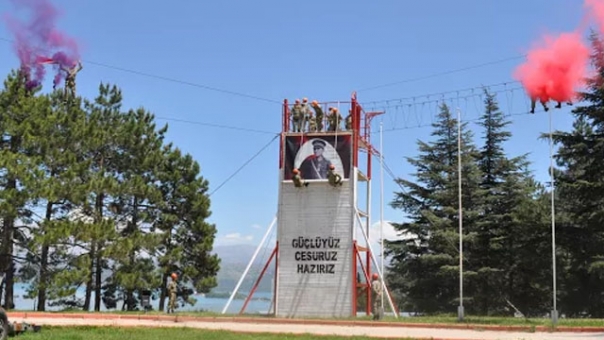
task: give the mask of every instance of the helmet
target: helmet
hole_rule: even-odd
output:
[[[172,279],[175,280],[179,277],[178,276],[176,273],[172,273],[171,276]]]
[[[317,100],[313,100],[311,104],[314,106],[318,105],[318,101]]]
[[[379,277],[378,273],[373,273],[372,278],[375,280],[377,280]]]
[[[300,103],[300,101],[301,100],[297,99],[296,98],[295,103]]]
[[[332,170],[336,169],[335,168],[335,165],[334,164],[330,164],[329,168]]]
[[[303,102],[308,102],[308,99],[307,98],[303,98]]]
[[[298,174],[299,172],[300,171],[296,168],[294,168],[293,171],[294,174]]]

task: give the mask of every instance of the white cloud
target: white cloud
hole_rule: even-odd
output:
[[[224,239],[230,242],[248,242],[253,240],[254,239],[254,235],[243,235],[240,233],[229,233],[224,236]]]
[[[254,229],[263,229],[261,228],[263,227],[258,224],[253,224],[251,227]]]

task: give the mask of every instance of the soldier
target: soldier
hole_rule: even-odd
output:
[[[345,120],[345,129],[349,131],[352,130],[352,110],[349,110],[349,113]]]
[[[69,92],[73,99],[76,95],[76,76],[83,68],[81,62],[77,62],[79,63],[68,69],[65,68],[61,65],[60,69],[66,73],[65,81],[66,87],[65,98],[65,102],[67,99],[67,92]]]
[[[301,105],[302,120],[301,124],[301,128],[302,132],[303,132],[308,130],[307,124],[310,120],[312,114],[310,109],[308,105],[308,99],[303,97],[303,101]]]
[[[315,112],[316,131],[320,131],[319,132],[323,130],[323,123],[324,113],[322,109],[316,100],[312,101],[311,105]]]
[[[373,295],[372,300],[373,298],[373,311],[372,309],[373,316],[373,320],[380,320],[382,315],[381,310],[382,284],[377,273],[373,273],[371,287]]]
[[[339,131],[340,129],[340,123],[342,119],[342,117],[339,112],[337,108],[331,106],[329,110],[330,114],[328,115],[329,127],[329,131]]]
[[[170,282],[168,286],[169,298],[168,313],[174,313],[175,311],[176,306],[177,288],[177,277],[178,277],[176,273],[172,273],[171,275],[172,281]]]
[[[292,179],[294,183],[295,187],[297,187],[299,188],[303,186],[308,186],[309,183],[307,182],[303,182],[302,178],[298,169],[294,167],[293,171],[293,175]]]
[[[293,127],[294,132],[301,132],[301,123],[302,113],[300,101],[299,99],[296,99],[291,111],[292,115]]]
[[[329,166],[328,175],[328,180],[330,184],[331,185],[335,187],[337,186],[341,186],[342,184],[342,176],[335,172],[335,168],[334,164],[330,164]]]
[[[531,98],[531,108],[530,113],[534,114],[535,113],[535,109],[536,103],[537,98]],[[550,109],[547,106],[547,102],[542,99],[540,101],[543,107],[546,112]]]
[[[317,130],[317,123],[316,118],[313,117],[313,113],[312,112],[308,113],[310,114],[308,122],[308,131],[311,132],[316,132]]]

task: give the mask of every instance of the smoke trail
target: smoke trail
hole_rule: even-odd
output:
[[[77,44],[75,40],[56,28],[56,23],[59,13],[49,0],[9,0],[17,10],[27,10],[30,14],[28,20],[21,21],[12,15],[4,14],[4,20],[15,38],[14,49],[21,63],[21,70],[29,80],[28,88],[39,86],[45,77],[45,65],[49,59],[53,61],[55,73],[54,82],[55,86],[62,80],[63,76],[60,67],[71,68],[80,58]]]

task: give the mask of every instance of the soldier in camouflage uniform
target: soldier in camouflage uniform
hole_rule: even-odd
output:
[[[311,105],[315,112],[316,131],[321,132],[323,129],[323,123],[324,113],[322,109],[316,100],[312,100],[314,101],[311,104]]]
[[[79,63],[68,69],[67,69],[62,66],[59,68],[66,73],[65,81],[66,87],[64,96],[64,100],[67,101],[67,97],[68,93],[74,99],[76,95],[76,76],[83,68],[81,62],[77,62]]]
[[[349,110],[349,113],[345,120],[345,129],[349,131],[352,130],[352,110]]]
[[[340,125],[342,118],[337,108],[333,107],[330,107],[329,112],[330,112],[328,116],[329,126],[329,131],[339,131],[340,129]]]
[[[177,290],[177,277],[178,277],[176,273],[172,273],[171,276],[172,279],[168,286],[169,300],[168,309],[168,313],[174,313],[175,311],[176,306]]]
[[[317,121],[315,117],[313,117],[313,113],[312,112],[308,113],[310,114],[308,122],[308,131],[311,132],[316,132],[317,130]]]
[[[296,99],[291,111],[292,117],[293,127],[293,131],[296,132],[301,132],[302,111],[301,108],[300,100]]]
[[[294,183],[295,187],[297,187],[299,188],[303,186],[308,186],[308,182],[303,182],[302,178],[298,169],[294,167],[293,171],[293,175],[292,179]]]
[[[328,180],[330,184],[334,187],[343,185],[342,184],[342,176],[335,172],[335,166],[332,164],[329,165],[328,176]]]
[[[381,301],[383,290],[382,284],[377,273],[374,273],[372,277],[371,289],[373,294],[372,299],[373,304],[372,308],[373,320],[377,320],[381,319],[382,315],[381,308]]]
[[[301,106],[302,119],[301,126],[301,132],[308,131],[308,124],[307,124],[310,120],[312,113],[308,105],[308,99],[304,97]]]

